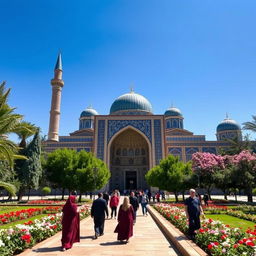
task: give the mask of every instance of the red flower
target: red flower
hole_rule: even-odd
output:
[[[232,247],[236,248],[240,245],[238,244],[234,244],[234,246]]]
[[[30,243],[31,235],[27,234],[22,236],[21,235],[21,239],[25,241],[26,243]]]
[[[209,244],[208,247],[209,251],[210,250],[213,248],[213,244]]]

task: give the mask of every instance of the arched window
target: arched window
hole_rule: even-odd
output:
[[[137,157],[140,153],[140,150],[141,149],[137,148],[135,150],[135,154]]]
[[[134,164],[134,160],[135,159],[131,158],[129,160],[129,165],[133,165]]]
[[[121,149],[119,147],[116,151],[116,155],[120,155],[121,153]]]
[[[141,151],[141,155],[145,155],[145,153],[146,153],[144,148],[142,148]]]
[[[166,128],[169,129],[171,128],[171,122],[168,120],[166,124]]]
[[[129,156],[133,156],[134,154],[134,153],[133,149],[129,149],[129,153],[128,151]]]
[[[118,165],[120,165],[120,158],[118,156],[115,160],[115,164]]]
[[[125,156],[127,156],[127,149],[125,147],[122,151],[122,155]]]

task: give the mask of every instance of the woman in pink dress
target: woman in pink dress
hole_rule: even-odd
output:
[[[63,214],[62,221],[62,236],[61,240],[62,244],[62,250],[64,251],[71,248],[75,242],[80,242],[80,219],[78,210],[77,206],[75,202],[76,197],[72,195],[68,199],[62,210]]]
[[[124,197],[124,200],[122,205],[120,206],[118,214],[118,224],[114,232],[119,234],[118,235],[117,240],[121,241],[122,243],[125,239],[126,241],[127,244],[129,240],[129,238],[133,236],[133,228],[134,216],[134,212],[133,208],[131,204],[129,204],[129,199],[128,197]]]

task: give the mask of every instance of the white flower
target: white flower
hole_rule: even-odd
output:
[[[5,245],[1,239],[0,242],[0,247],[4,247]]]

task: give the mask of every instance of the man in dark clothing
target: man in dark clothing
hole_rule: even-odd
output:
[[[106,193],[103,193],[103,198],[106,202],[107,206],[108,206],[109,199],[109,195],[108,192],[104,192]],[[107,219],[109,217],[107,214]]]
[[[138,199],[135,195],[134,192],[131,192],[129,199],[131,205],[132,205],[134,212],[134,225],[136,221],[136,213],[139,207],[139,204]]]
[[[194,189],[190,189],[190,197],[185,200],[185,209],[186,215],[189,221],[189,235],[191,239],[194,239],[195,237],[195,230],[198,230],[200,227],[200,214],[204,215],[201,205],[201,204],[199,200],[196,196],[195,190]]]
[[[104,234],[104,230],[105,214],[105,212],[108,217],[109,213],[108,215],[108,209],[106,201],[102,198],[104,194],[100,193],[98,195],[98,199],[94,200],[92,205],[91,212],[91,217],[94,218],[95,240],[96,238],[97,240],[98,236],[102,236]]]

